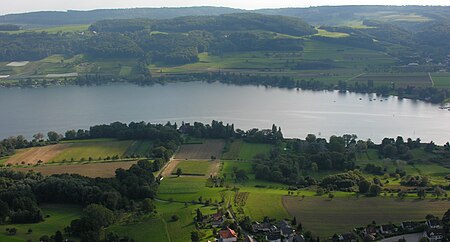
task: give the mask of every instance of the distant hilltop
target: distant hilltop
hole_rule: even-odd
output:
[[[247,10],[223,7],[206,7],[155,8],[108,9],[103,9],[84,11],[46,11],[15,14],[11,14],[0,16],[0,24],[17,24],[29,26],[44,26],[78,24],[90,24],[100,20],[115,19],[147,18],[154,19],[168,19],[177,17],[188,16],[220,15],[233,13],[252,12],[267,14],[280,15],[301,18],[310,23],[316,25],[338,25],[342,22],[368,20],[366,19],[403,22],[423,22],[435,20],[445,20],[450,19],[450,6],[326,6],[302,8],[290,8]]]

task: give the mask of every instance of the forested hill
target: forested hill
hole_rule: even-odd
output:
[[[345,25],[351,22],[355,23],[359,21],[370,20],[388,21],[403,25],[407,27],[413,27],[431,21],[441,21],[450,19],[450,7],[446,6],[320,6],[320,7],[296,8],[262,9],[249,11],[245,10],[221,7],[195,7],[173,8],[144,8],[122,9],[105,9],[85,11],[48,11],[5,15],[0,17],[0,23],[11,23],[25,25],[56,25],[79,24],[90,24],[100,20],[111,19],[132,19],[136,18],[167,19],[188,16],[214,16],[233,13],[251,12],[264,14],[279,15],[301,18],[313,25]]]
[[[213,32],[218,31],[246,31],[259,30],[268,31],[298,36],[302,36],[317,33],[317,30],[304,21],[298,18],[270,15],[266,15],[251,13],[240,13],[236,14],[226,14],[218,16],[190,16],[182,17],[166,20],[136,19],[122,20],[105,20],[97,22],[90,27],[90,31],[105,32],[131,32],[145,30],[171,32],[186,32],[198,30]]]
[[[100,20],[111,19],[126,19],[139,18],[166,19],[187,16],[217,15],[242,12],[245,10],[221,7],[185,7],[183,8],[144,8],[122,9],[104,9],[85,11],[76,11],[72,10],[68,11],[47,11],[5,15],[0,17],[0,23],[11,23],[29,25],[55,25],[78,24],[89,24]]]

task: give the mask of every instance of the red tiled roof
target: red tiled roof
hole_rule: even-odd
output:
[[[228,226],[227,229],[226,229],[219,231],[219,234],[221,238],[229,238],[236,237],[236,238],[238,237],[235,231],[231,229]]]

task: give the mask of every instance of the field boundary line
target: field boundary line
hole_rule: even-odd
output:
[[[435,87],[434,81],[432,77],[430,72],[428,72],[428,75],[431,82],[432,87]]]
[[[353,80],[357,78],[366,74],[367,73],[362,73],[360,74],[359,74],[350,78],[344,81],[347,81],[345,82]]]

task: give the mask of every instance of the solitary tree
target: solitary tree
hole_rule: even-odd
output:
[[[192,242],[196,242],[200,241],[200,237],[198,231],[192,231],[191,234],[191,240]]]
[[[179,167],[176,172],[176,174],[179,178],[182,174],[182,171]]]

